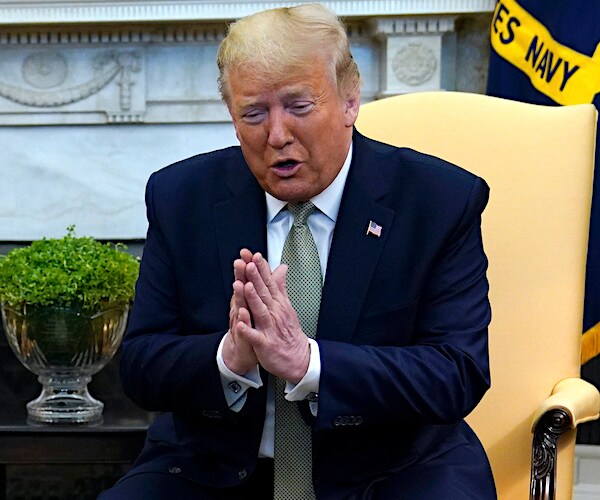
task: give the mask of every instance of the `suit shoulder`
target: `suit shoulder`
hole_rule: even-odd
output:
[[[198,155],[177,162],[167,166],[153,173],[148,180],[146,188],[146,206],[152,206],[156,214],[181,214],[185,213],[195,206],[201,205],[207,208],[230,196],[229,186],[233,179],[238,180],[248,177],[248,170],[239,147],[232,147]]]
[[[419,187],[425,191],[430,190],[432,195],[443,192],[447,195],[452,192],[468,194],[473,189],[480,191],[485,198],[489,190],[485,180],[459,166],[441,158],[406,147],[398,147],[373,140],[367,139],[378,158],[377,164],[381,166],[381,170],[384,176],[392,183],[396,181],[405,185],[409,182],[414,188]]]
[[[238,167],[244,162],[241,150],[238,146],[232,146],[227,148],[199,154],[176,162],[165,167],[153,173],[152,177],[159,179],[161,183],[168,182],[186,183],[192,181],[222,175],[225,170]]]
[[[433,220],[437,219],[458,221],[466,212],[481,213],[487,204],[489,196],[489,188],[483,179],[459,166],[437,157],[405,147],[398,147],[367,139],[366,148],[369,154],[362,154],[362,164],[366,166],[363,177],[383,179],[381,180],[389,189],[382,202],[392,208],[400,208],[408,202],[413,209]]]
[[[382,164],[394,169],[398,162],[402,163],[406,169],[411,170],[411,173],[419,174],[429,177],[433,176],[452,177],[468,182],[472,182],[477,176],[460,166],[438,157],[407,147],[399,147],[369,139],[373,146],[375,151],[380,154],[396,160],[395,162],[385,162]]]

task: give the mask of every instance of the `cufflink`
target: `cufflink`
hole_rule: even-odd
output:
[[[233,381],[228,383],[228,387],[235,393],[237,394],[242,388],[240,384],[236,381]]]

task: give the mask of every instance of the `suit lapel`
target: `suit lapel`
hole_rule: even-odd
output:
[[[339,211],[329,256],[322,298],[317,335],[318,339],[348,341],[354,330],[375,268],[392,225],[394,211],[376,202],[388,192],[384,177],[378,168],[378,155],[372,148],[367,139],[355,132],[353,140],[353,158]],[[382,227],[381,237],[366,233],[370,220]]]
[[[267,258],[266,229],[266,205],[264,192],[239,154],[242,168],[236,165],[230,171],[226,182],[231,194],[230,198],[214,205],[214,225],[217,237],[224,288],[228,303],[231,297],[233,280],[233,261],[239,257],[240,250],[245,247],[254,252],[260,252]]]

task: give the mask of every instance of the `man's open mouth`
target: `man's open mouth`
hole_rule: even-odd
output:
[[[283,168],[285,169],[292,168],[298,164],[299,163],[293,160],[284,160],[286,161],[278,162],[276,165],[277,168]]]
[[[273,169],[276,174],[280,177],[291,177],[297,172],[302,163],[294,160],[283,160],[285,161],[278,162],[274,165]]]

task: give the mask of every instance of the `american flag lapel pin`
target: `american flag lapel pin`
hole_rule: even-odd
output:
[[[370,219],[366,233],[366,235],[372,234],[373,235],[377,237],[380,237],[383,228],[375,222],[371,220]]]

